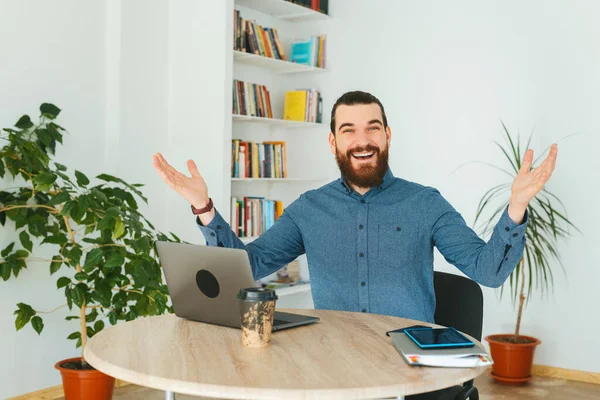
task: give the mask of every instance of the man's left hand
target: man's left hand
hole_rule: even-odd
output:
[[[556,162],[558,150],[557,145],[553,143],[549,154],[543,162],[535,170],[530,170],[533,162],[533,149],[528,149],[525,153],[520,170],[514,180],[512,186],[512,192],[508,212],[510,217],[516,223],[521,224],[523,220],[528,204],[535,196],[539,192],[543,189],[546,183],[550,178],[554,169]]]

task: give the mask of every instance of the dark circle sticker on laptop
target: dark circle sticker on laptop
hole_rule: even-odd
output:
[[[215,298],[220,294],[220,289],[219,284],[215,276],[210,272],[206,270],[199,270],[196,275],[196,282],[198,287],[204,295],[210,298]]]

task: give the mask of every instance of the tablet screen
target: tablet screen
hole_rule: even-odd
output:
[[[435,347],[458,346],[464,347],[465,346],[473,346],[474,343],[454,329],[450,328],[436,328],[434,329],[407,329],[405,332],[416,342],[423,347]]]

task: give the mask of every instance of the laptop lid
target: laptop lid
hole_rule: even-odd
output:
[[[196,321],[232,327],[240,328],[239,304],[237,296],[241,288],[256,287],[252,274],[248,254],[245,250],[220,247],[171,242],[157,241],[156,245],[175,313],[179,317]],[[318,317],[275,311],[275,319],[272,331],[276,331],[318,322]]]
[[[179,317],[214,324],[240,328],[239,302],[236,296],[241,288],[252,287],[256,286],[252,274],[246,250],[171,242],[156,241],[156,245],[175,313]]]

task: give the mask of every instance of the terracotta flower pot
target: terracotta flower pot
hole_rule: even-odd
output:
[[[519,337],[528,340],[530,343],[510,343],[501,340],[504,338],[509,338],[515,335],[511,334],[486,335],[485,340],[489,342],[491,356],[494,362],[492,366],[492,371],[490,375],[497,381],[503,383],[516,384],[525,383],[531,379],[531,371],[535,349],[542,342],[538,339],[530,336],[519,335]]]
[[[94,369],[80,370],[66,368],[62,365],[72,362],[81,362],[81,357],[76,358],[66,359],[55,364],[55,368],[59,370],[62,376],[63,386],[65,396],[65,400],[111,400],[112,398],[115,380],[114,378]]]

